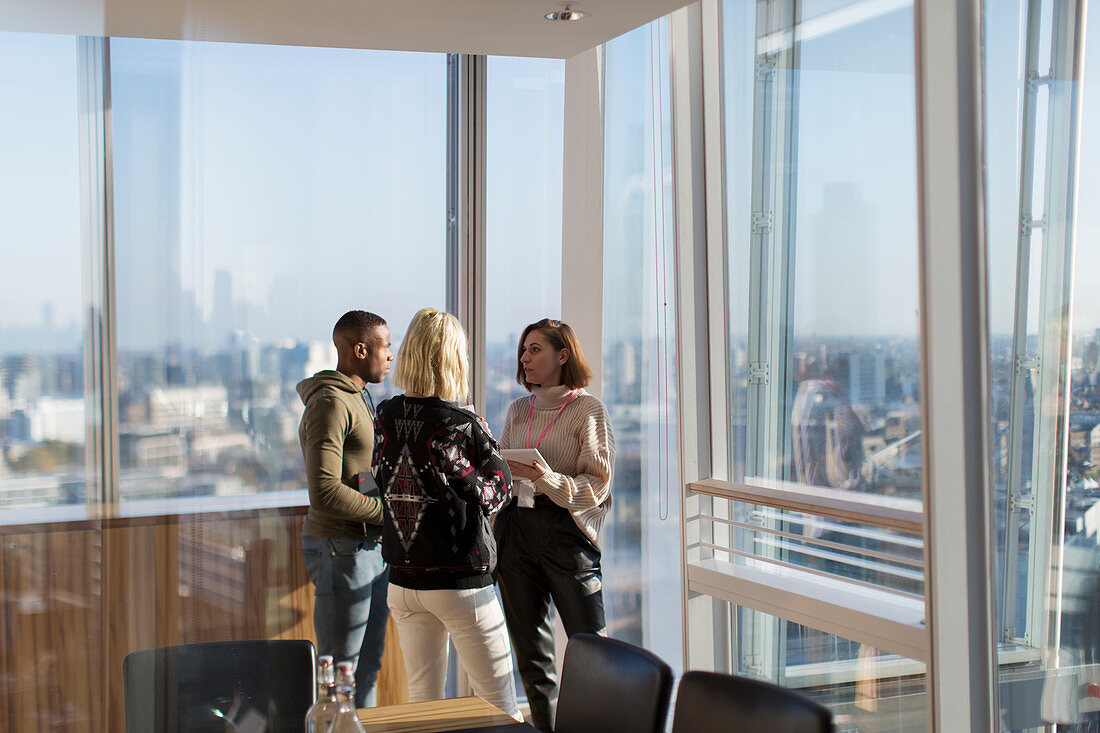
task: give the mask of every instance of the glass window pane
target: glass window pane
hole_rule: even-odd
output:
[[[792,436],[777,474],[800,483],[918,498],[920,494],[920,443],[917,284],[916,147],[912,9],[908,6],[852,23],[840,10],[831,11],[835,25],[824,24],[820,34],[801,44],[798,73],[797,191],[792,249],[794,272],[790,287],[793,347],[785,365],[789,399],[785,409]]]
[[[527,393],[516,381],[518,339],[526,326],[544,318],[561,318],[562,196],[565,61],[560,60],[492,56],[487,63],[486,190],[486,401],[484,417],[497,437],[501,437],[509,404]],[[515,685],[521,700],[526,696],[517,666]],[[455,656],[451,656],[452,680],[458,664]]]
[[[526,392],[516,381],[518,339],[527,325],[543,318],[561,318],[562,163],[564,119],[564,60],[490,57],[487,66],[486,295],[486,420],[499,437],[509,404]]]
[[[1083,50],[1085,62],[1083,81],[1061,84],[1060,98],[1074,92],[1083,95],[1079,155],[1076,166],[1079,178],[1076,230],[1073,246],[1070,379],[1068,438],[1064,573],[1065,580],[1060,639],[1063,654],[1070,657],[1076,665],[1100,664],[1100,528],[1096,521],[1100,513],[1100,293],[1097,288],[1100,270],[1100,211],[1092,204],[1100,195],[1100,141],[1094,132],[1100,131],[1100,41],[1094,31]],[[1094,726],[1100,725],[1100,700],[1081,700],[1078,713]],[[1093,4],[1084,23],[1091,21],[1093,30],[1100,28],[1100,8]]]
[[[888,623],[916,625],[924,591],[921,504],[920,348],[918,315],[916,130],[913,5],[832,0],[757,4],[725,1],[721,13],[726,231],[727,395],[725,417],[729,481],[781,494],[774,507],[699,495],[687,525],[689,562],[735,586],[738,567],[775,575],[778,589],[804,595],[808,608],[823,589],[836,588],[857,598],[870,593],[898,615]],[[712,658],[714,665],[813,690],[853,728],[924,729],[923,665],[907,660],[903,680],[883,684],[894,672],[878,673],[880,651],[784,620],[715,602],[690,605],[690,634],[714,638],[713,653],[704,641],[691,640],[692,664]],[[876,670],[869,678],[859,672],[868,664]],[[894,657],[882,669],[897,670]]]
[[[746,474],[749,384],[749,327],[750,299],[755,291],[751,284],[753,231],[753,144],[755,74],[745,72],[754,68],[756,55],[756,7],[751,3],[725,2],[722,8],[723,95],[725,106],[723,113],[725,151],[727,288],[729,303],[729,344],[726,356],[728,377],[727,420],[727,437],[729,461],[728,478],[740,482]]]
[[[675,310],[673,292],[675,285],[668,30],[668,20],[658,20],[607,43],[605,55],[603,237],[603,397],[614,424],[616,451],[612,509],[605,530],[605,601],[610,635],[651,649],[678,670],[682,659],[681,598],[668,590],[680,586],[680,557],[669,550],[679,544],[679,484]]]
[[[82,213],[81,182],[95,175],[82,165],[98,168],[94,151],[82,147],[82,135],[96,119],[80,107],[84,58],[74,37],[0,32],[0,267],[0,619],[1,654],[4,670],[0,675],[0,714],[5,730],[23,731],[47,729],[102,730],[108,702],[101,675],[107,667],[102,575],[105,563],[101,522],[89,518],[88,501],[96,502],[95,479],[86,479],[86,435],[99,388],[85,384],[85,308],[93,302],[85,288],[84,267],[92,268],[89,236]]]
[[[416,309],[445,306],[445,153],[446,59],[444,55],[120,39],[112,40],[115,216],[123,500],[290,491],[286,503],[305,503],[297,428],[302,406],[294,384],[317,371],[336,367],[330,332],[337,318],[349,309],[373,310],[390,322],[395,350]],[[390,393],[388,382],[371,390],[376,401]]]
[[[990,340],[990,390],[996,577],[995,627],[1000,645],[997,669],[1002,718],[1009,729],[1020,729],[1059,724],[1058,728],[1085,730],[1100,723],[1100,701],[1088,694],[1088,684],[1100,682],[1094,666],[1100,659],[1100,559],[1096,518],[1100,510],[1100,378],[1100,305],[1096,285],[1100,256],[1095,243],[1100,217],[1091,203],[1100,192],[1096,169],[1100,149],[1090,132],[1100,127],[1095,97],[1100,93],[1100,62],[1084,27],[1100,22],[1095,6],[1087,13],[1078,3],[1020,2],[983,4],[984,84]]]
[[[913,16],[910,4],[819,1],[787,4],[779,14],[729,1],[723,5],[729,320],[728,388],[730,479],[749,483],[776,482],[798,493],[805,486],[849,492],[854,500],[871,493],[919,514],[921,489],[915,104],[913,60]],[[743,550],[797,565],[817,564],[808,554],[741,529],[729,535]],[[775,531],[810,532],[808,525],[754,511],[734,518]],[[859,581],[882,577],[873,570],[831,562],[832,571]],[[826,529],[816,539],[848,545],[853,539]]]
[[[20,522],[26,509],[85,503],[85,411],[81,204],[76,38],[69,36],[5,33],[0,36],[0,96],[6,109],[19,112],[0,115],[0,245],[4,264],[0,271],[0,515]]]
[[[747,608],[723,603],[720,611],[729,618],[737,650],[729,670],[734,674],[767,681],[798,692],[833,710],[837,731],[927,731],[926,666],[921,662]],[[778,658],[766,642],[777,637],[784,653]]]
[[[1024,63],[1020,45],[1021,29],[1020,22],[1026,3],[1015,2],[989,7],[984,19],[988,31],[985,46],[985,115],[1014,122],[987,126],[985,133],[987,149],[987,178],[990,323],[990,357],[992,472],[995,499],[996,572],[1000,637],[1022,639],[1027,621],[1028,551],[1030,523],[1011,515],[1008,496],[1030,494],[1034,452],[1034,375],[1030,369],[1017,373],[1015,350],[1020,345],[1024,354],[1035,355],[1038,344],[1037,320],[1025,314],[1037,306],[1035,287],[1041,280],[1041,267],[1034,256],[1041,248],[1041,237],[1031,235],[1020,237],[1021,145],[1022,138],[1020,96]],[[1019,283],[1028,298],[1017,324],[1018,248],[1022,245],[1037,251],[1022,253],[1023,267]],[[1011,572],[1017,589],[1005,603],[1004,573]],[[1009,522],[1016,526],[1015,537],[1009,539],[1006,527]],[[1036,136],[1031,136],[1029,156],[1034,160]]]

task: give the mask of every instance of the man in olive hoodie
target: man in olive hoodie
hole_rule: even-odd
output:
[[[370,475],[374,441],[374,411],[365,385],[382,381],[389,372],[392,359],[389,328],[380,316],[363,311],[350,311],[339,319],[332,334],[339,358],[336,370],[321,371],[296,386],[305,406],[299,430],[311,505],[303,525],[302,553],[315,590],[314,623],[319,654],[330,654],[338,661],[348,660],[356,665],[356,707],[376,705],[375,684],[380,667],[388,615],[387,600],[388,572],[381,555],[382,506]],[[359,474],[365,474],[364,486],[374,490],[361,494]]]

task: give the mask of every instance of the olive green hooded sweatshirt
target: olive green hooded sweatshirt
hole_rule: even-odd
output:
[[[357,474],[371,470],[374,441],[373,419],[363,394],[352,379],[338,371],[324,370],[300,382],[296,387],[305,407],[299,430],[299,437],[304,459],[310,500],[310,507],[302,529],[307,533],[321,538],[355,537],[379,537],[381,533],[382,511],[380,498],[363,495],[358,490]]]

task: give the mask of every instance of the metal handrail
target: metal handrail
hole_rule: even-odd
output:
[[[763,537],[759,537],[754,540],[755,545],[781,550],[788,555],[792,553],[819,559],[832,561],[853,568],[888,575],[907,581],[923,583],[923,572],[918,572],[886,563],[855,557],[841,556],[834,552],[816,549],[811,546],[800,546],[787,541]],[[848,580],[853,579],[836,572],[826,571],[830,574]],[[758,554],[756,556],[766,560],[772,559]],[[802,564],[796,563],[802,568]]]
[[[780,521],[792,524],[800,524],[805,527],[813,527],[832,532],[910,548],[919,551],[923,548],[923,538],[906,533],[899,533],[895,531],[848,522],[842,523],[832,519],[774,509],[769,507],[760,507],[752,511],[753,518],[758,517],[762,521]]]
[[[881,560],[923,569],[923,560],[919,558],[910,558],[894,553],[881,552],[858,546],[845,544],[768,528],[764,526],[755,525],[705,514],[701,514],[690,518],[689,521],[695,519],[714,522],[755,532],[759,532],[777,536],[810,545],[846,552],[850,552],[856,555],[875,558]]]
[[[840,576],[832,573],[815,568],[766,557],[704,541],[695,541],[688,547],[705,547],[715,551],[741,557],[755,562],[826,578],[836,582],[864,587],[873,590],[907,598],[918,601],[924,601],[924,596],[895,588],[889,588],[862,580]]]
[[[734,482],[710,478],[687,483],[687,487],[692,493],[790,511],[799,512],[893,530],[919,536],[923,534],[923,516],[920,501],[888,497],[753,477],[745,479],[754,483]]]

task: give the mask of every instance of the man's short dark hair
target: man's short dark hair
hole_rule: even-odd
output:
[[[338,319],[333,330],[333,339],[337,340],[339,335],[343,335],[350,340],[358,339],[364,333],[372,332],[378,327],[387,325],[385,320],[376,314],[361,310],[353,310],[346,313]]]

